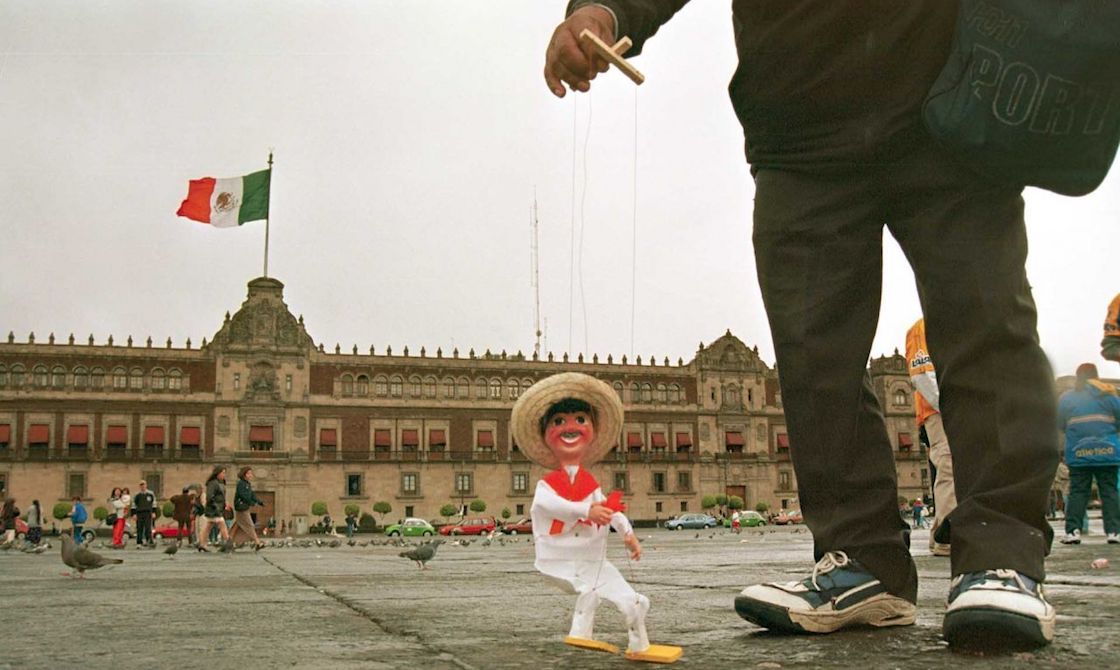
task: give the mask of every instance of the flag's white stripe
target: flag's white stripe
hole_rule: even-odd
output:
[[[243,197],[243,177],[221,178],[216,180],[215,187],[210,199],[210,224],[216,227],[234,227],[238,226],[239,211]]]

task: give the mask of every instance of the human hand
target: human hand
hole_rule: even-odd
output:
[[[586,28],[609,44],[614,42],[615,23],[613,15],[603,7],[588,5],[578,9],[556,28],[547,49],[544,76],[550,91],[561,99],[567,94],[562,83],[567,83],[574,91],[587,92],[590,88],[590,82],[598,73],[607,71],[609,63],[579,39],[580,33]]]
[[[624,541],[625,546],[630,550],[630,558],[635,561],[641,560],[640,559],[642,551],[640,542],[634,533],[630,532],[625,536]]]
[[[614,511],[604,505],[596,503],[591,505],[588,520],[600,526],[608,525],[612,516]]]

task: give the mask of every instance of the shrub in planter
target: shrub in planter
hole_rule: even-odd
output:
[[[362,513],[359,519],[358,526],[361,531],[366,532],[374,532],[377,527],[376,521],[372,515],[368,513]]]
[[[392,512],[392,507],[390,503],[386,501],[379,501],[374,503],[373,508],[372,506],[373,511],[380,515],[382,525],[384,525],[384,521],[385,515]]]
[[[360,507],[356,504],[351,503],[344,506],[344,514],[347,516],[353,515],[354,516],[358,516],[360,512]]]
[[[755,505],[755,510],[761,514],[765,515],[769,509],[769,505],[764,501],[760,501]]]
[[[701,508],[704,510],[709,510],[715,508],[718,504],[717,500],[717,496],[713,495],[703,495],[701,503]]]
[[[172,518],[174,511],[174,504],[169,501],[163,504],[159,509],[163,517],[168,518]]]
[[[311,506],[311,514],[315,516],[322,516],[327,514],[328,509],[326,503],[322,501],[314,501]]]
[[[100,506],[93,510],[92,514],[94,519],[98,521],[104,522],[107,517],[109,513],[106,507]]]
[[[455,505],[451,504],[444,504],[440,509],[440,516],[447,519],[457,514],[458,509]]]
[[[486,511],[487,507],[486,503],[480,499],[476,499],[471,501],[469,505],[469,509],[473,512],[478,513],[482,513]]]
[[[744,502],[742,498],[734,495],[729,497],[727,505],[730,509],[734,510],[738,510],[744,508]]]
[[[57,520],[65,519],[72,509],[72,504],[69,502],[58,502],[53,506],[52,513],[53,518]]]
[[[501,518],[504,520],[508,520],[512,515],[511,511],[508,507],[504,507],[501,512]]]

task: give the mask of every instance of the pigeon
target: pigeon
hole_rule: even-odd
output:
[[[357,541],[351,539],[347,541],[347,545],[351,547],[353,547],[357,545]]]
[[[170,545],[164,549],[164,553],[168,555],[168,557],[173,559],[175,555],[179,549],[179,544],[175,543]]]
[[[42,554],[50,548],[50,543],[42,543],[35,546],[26,550],[26,553],[35,554]]]
[[[340,540],[336,538],[329,541],[328,546],[331,548],[337,548],[342,545],[341,544],[341,540]]]
[[[227,540],[219,546],[219,552],[225,554],[230,555],[234,552],[235,548],[234,544],[231,540]]]
[[[70,535],[62,534],[61,556],[64,563],[68,566],[77,570],[78,577],[84,578],[84,572],[88,569],[96,569],[107,565],[124,563],[122,559],[107,558],[89,550],[78,546]],[[72,577],[74,573],[63,573]]]
[[[423,570],[426,569],[426,563],[434,557],[438,546],[444,542],[442,539],[438,539],[412,550],[400,552],[398,556],[410,559],[416,562],[419,568]]]

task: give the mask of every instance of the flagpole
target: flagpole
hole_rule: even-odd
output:
[[[268,257],[269,235],[269,217],[266,213],[266,226],[264,250],[264,268],[263,275],[266,279],[268,276]],[[273,156],[272,151],[270,151],[268,163],[269,176],[268,174],[269,186],[268,205],[270,210],[271,188],[271,176],[273,161]]]

